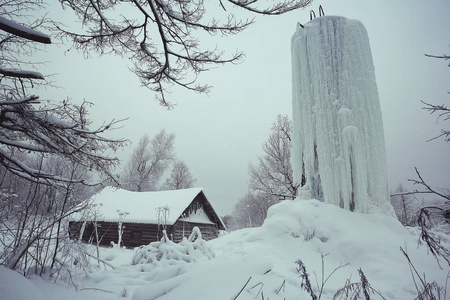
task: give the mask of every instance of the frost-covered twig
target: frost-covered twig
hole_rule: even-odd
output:
[[[383,299],[386,300],[386,298],[378,291],[373,288],[370,284],[361,268],[358,271],[360,278],[360,282],[350,283],[350,279],[347,279],[345,286],[337,291],[333,296],[333,300],[345,298],[343,299],[359,299],[362,293],[365,300],[370,300],[370,293],[376,294]]]
[[[248,284],[252,278],[251,276],[250,276],[246,283],[244,285],[239,292],[238,292],[236,296],[231,299],[236,300],[240,295]]]
[[[57,225],[57,223],[71,215],[80,211],[84,209],[84,206],[79,206],[67,211],[56,218],[49,221],[48,223],[41,226],[34,226],[31,228],[31,232],[28,233],[29,235],[26,240],[21,240],[20,235],[17,239],[17,243],[7,259],[5,265],[8,268],[13,269],[17,268],[21,259],[25,256],[32,245],[38,242],[44,238],[46,238],[46,234],[51,230],[53,226]],[[24,230],[22,227],[21,231],[22,235]],[[35,217],[32,222],[36,222]],[[24,224],[26,219],[24,218]]]
[[[253,289],[257,287],[257,286],[261,286],[260,287],[255,297],[256,299],[260,293],[261,294],[262,294],[262,290],[264,286],[264,283],[262,282],[260,282],[250,288],[251,289]]]
[[[415,166],[415,171],[419,179],[420,180],[412,179],[407,179],[415,185],[419,185],[425,188],[426,190],[423,192],[421,193],[429,193],[434,194],[447,200],[450,201],[450,195],[443,194],[443,193],[433,188],[428,184],[426,182],[422,177],[417,168]],[[418,193],[420,192],[415,192]]]
[[[340,269],[350,264],[346,263],[347,264],[341,264],[337,267],[325,278],[325,264],[324,259],[328,254],[329,253],[326,254],[321,254],[321,267],[322,265],[321,274],[321,282],[320,287],[317,280],[317,276],[314,271],[314,273],[316,278],[316,283],[319,294],[318,299],[321,299],[321,295],[322,297],[324,287],[327,282],[334,273]]]
[[[441,299],[441,294],[443,294],[442,289],[436,282],[428,283],[426,282],[425,277],[420,275],[418,271],[413,264],[409,256],[405,250],[400,246],[400,250],[407,260],[411,271],[411,275],[413,279],[418,295],[415,300],[434,300]],[[419,280],[423,287],[423,290],[419,289],[415,280],[416,276]]]
[[[443,208],[435,206],[431,207],[424,207],[419,210],[417,221],[421,231],[420,236],[419,244],[420,244],[420,240],[424,241],[426,245],[435,258],[440,267],[439,257],[443,258],[450,266],[450,250],[446,246],[442,245],[442,242],[439,236],[438,236],[429,228],[428,223],[434,210],[440,214],[442,214],[444,210]]]
[[[103,263],[103,264],[108,266],[112,268],[113,269],[115,269],[115,267],[106,261],[97,256],[95,256],[87,252],[83,252],[83,254],[84,254],[92,258],[93,258],[99,262]]]
[[[280,287],[276,292],[276,294],[280,294],[278,293],[283,289],[284,292],[286,280],[284,279]]]
[[[297,271],[302,279],[301,287],[307,292],[310,294],[312,300],[317,300],[319,299],[313,290],[309,279],[309,275],[307,274],[305,266],[301,259],[300,259],[296,261],[297,267]]]

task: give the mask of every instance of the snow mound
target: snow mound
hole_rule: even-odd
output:
[[[394,259],[401,258],[399,247],[408,244],[414,248],[417,244],[417,237],[413,237],[394,217],[386,214],[380,209],[376,212],[376,207],[371,214],[356,213],[333,205],[321,202],[315,199],[303,200],[285,201],[269,209],[268,216],[261,229],[249,236],[248,241],[260,239],[274,239],[283,235],[287,235],[301,240],[306,247],[308,245],[319,252],[339,255],[342,262],[349,262],[357,266],[362,264],[374,255],[373,251],[388,251],[394,248],[398,253]]]
[[[34,285],[31,281],[16,272],[6,268],[0,265],[0,299],[17,300],[27,300],[31,299],[38,300],[42,300],[46,299],[38,287]]]
[[[348,279],[353,283],[359,282],[359,268],[363,271],[371,286],[382,294],[387,299],[413,299],[417,294],[407,260],[401,252],[400,247],[406,250],[416,269],[425,274],[428,282],[435,282],[444,287],[448,269],[440,269],[433,256],[428,254],[426,247],[417,247],[418,237],[413,235],[393,217],[375,209],[370,214],[353,212],[313,199],[305,200],[283,201],[270,209],[266,220],[262,227],[240,230],[208,242],[216,254],[214,259],[195,264],[183,274],[138,290],[133,299],[170,299],[193,298],[198,300],[219,298],[243,300],[250,299],[260,299],[263,295],[265,299],[309,299],[310,295],[301,289],[302,279],[297,269],[296,261],[303,261],[314,291],[318,294],[322,277],[326,277],[336,270],[326,283],[322,291],[321,299],[332,299],[336,292],[343,287]],[[206,277],[208,284],[204,286]],[[152,297],[145,293],[151,293]]]
[[[201,233],[199,227],[194,227],[192,233],[188,239],[184,239],[178,244],[171,241],[167,236],[165,230],[163,233],[164,235],[160,242],[153,242],[148,245],[142,246],[136,249],[135,253],[132,260],[132,265],[143,264],[153,264],[157,266],[180,264],[180,262],[184,262],[188,263],[195,262],[200,259],[205,257],[209,259],[214,257],[212,250],[207,246],[206,241],[202,239]]]

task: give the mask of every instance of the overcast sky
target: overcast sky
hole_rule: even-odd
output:
[[[164,128],[176,136],[176,152],[179,159],[184,160],[197,180],[196,185],[204,188],[206,194],[221,215],[229,213],[238,199],[246,194],[248,186],[248,164],[262,154],[262,145],[269,135],[271,126],[279,113],[291,116],[291,64],[290,41],[298,22],[308,23],[311,8],[317,12],[320,3],[323,7],[326,15],[338,15],[362,21],[368,31],[376,73],[384,125],[388,162],[389,182],[392,190],[401,182],[408,186],[407,179],[415,177],[414,167],[418,167],[425,179],[436,185],[449,187],[450,177],[449,145],[442,140],[426,141],[439,133],[440,128],[450,126],[450,122],[439,122],[422,109],[421,100],[437,104],[450,104],[449,86],[450,72],[448,62],[424,57],[425,53],[440,55],[449,54],[450,36],[450,0],[423,1],[413,0],[349,1],[322,0],[314,2],[309,8],[278,17],[257,17],[255,24],[238,36],[226,38],[211,37],[204,41],[232,51],[238,49],[247,53],[243,64],[219,67],[200,77],[200,82],[208,82],[214,86],[208,97],[183,90],[174,90],[170,97],[178,105],[171,112],[157,104],[152,92],[140,86],[137,77],[128,70],[129,60],[118,57],[97,57],[85,58],[74,50],[68,51],[69,45],[52,45],[37,58],[49,61],[41,73],[55,74],[52,80],[63,89],[40,91],[41,98],[60,100],[68,97],[77,103],[85,99],[95,104],[90,111],[90,118],[97,121],[128,118],[121,129],[114,131],[113,137],[130,139],[134,144],[116,155],[126,161],[139,138],[145,134],[154,135]],[[57,14],[63,21],[71,23],[70,11],[61,12],[58,5],[50,9],[50,14]],[[252,16],[243,13],[244,18]]]

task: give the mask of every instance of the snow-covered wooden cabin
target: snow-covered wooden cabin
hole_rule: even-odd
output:
[[[107,187],[84,202],[90,207],[82,213],[75,215],[69,223],[69,232],[72,238],[79,238],[82,233],[82,241],[96,241],[97,235],[101,245],[109,245],[113,242],[118,244],[119,238],[119,224],[122,223],[122,243],[127,247],[133,247],[147,244],[151,242],[160,240],[162,236],[162,230],[166,229],[169,238],[175,242],[179,242],[190,235],[194,227],[198,227],[202,234],[203,239],[208,240],[218,237],[219,230],[225,230],[224,224],[206,197],[202,189],[198,188],[152,192],[134,192],[111,187]]]

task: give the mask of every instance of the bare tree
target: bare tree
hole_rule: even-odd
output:
[[[131,157],[126,165],[123,177],[120,184],[125,188],[132,191],[147,191],[158,190],[157,185],[163,174],[174,158],[174,146],[175,134],[168,134],[163,128],[156,136],[151,139],[147,134],[143,136],[134,150]]]
[[[287,116],[278,115],[276,121],[273,125],[268,139],[264,142],[263,147],[264,156],[258,157],[258,165],[249,164],[249,173],[250,177],[248,194],[239,200],[234,209],[230,218],[230,228],[235,229],[246,227],[251,227],[260,226],[266,217],[268,208],[282,199],[295,199],[300,183],[293,182],[293,172],[290,159],[291,149],[291,145],[292,123]]]
[[[264,221],[267,216],[267,212],[270,206],[279,202],[278,197],[271,195],[260,193],[256,194],[249,192],[242,198],[235,205],[231,215],[229,218],[229,224],[227,224],[227,228],[234,230],[242,228],[253,227],[257,227],[262,225]]]
[[[72,39],[74,47],[88,54],[95,52],[102,54],[114,54],[130,58],[134,63],[133,72],[140,78],[141,84],[156,92],[158,101],[164,106],[171,107],[166,97],[169,87],[173,85],[180,86],[196,92],[207,92],[210,87],[205,84],[196,84],[198,74],[209,69],[211,65],[240,62],[244,56],[240,51],[224,58],[223,52],[218,49],[204,49],[199,41],[199,37],[202,33],[227,35],[237,34],[253,23],[253,19],[238,20],[229,10],[236,8],[246,11],[253,15],[279,15],[299,8],[303,8],[310,4],[313,0],[282,0],[262,9],[259,0],[235,0],[207,2],[203,0],[186,1],[178,0],[150,0],[140,1],[136,0],[122,1],[98,0],[60,0],[64,8],[71,8],[81,20],[84,30],[76,33],[64,29],[58,25],[59,30],[66,36]],[[218,12],[224,15],[224,21],[216,20]],[[214,13],[209,12],[214,10],[213,3],[217,7]]]
[[[418,211],[417,223],[421,230],[420,238],[427,246],[430,251],[436,258],[439,264],[439,259],[442,258],[450,265],[450,252],[444,243],[441,242],[441,235],[438,231],[443,231],[448,234],[450,231],[449,222],[450,224],[450,190],[448,187],[444,188],[437,188],[432,186],[428,181],[424,179],[417,168],[415,168],[417,179],[408,179],[415,185],[420,188],[412,192],[414,194],[428,194],[434,196],[440,203],[423,207]],[[426,105],[423,109],[427,110],[432,114],[436,114],[438,119],[446,121],[450,120],[450,109],[444,105],[436,105],[421,101]],[[443,137],[445,142],[450,142],[450,131],[445,129],[441,129],[441,134],[429,140],[430,141]],[[426,56],[439,59],[449,60],[450,56],[446,55],[439,56],[431,55]]]
[[[413,199],[414,195],[410,194],[403,186],[401,183],[400,183],[391,196],[390,200],[395,212],[398,219],[403,226],[414,226],[416,223],[416,213],[419,209],[419,203]]]
[[[28,67],[35,69],[40,63],[29,61],[26,57],[32,57],[33,53],[41,49],[39,45],[51,43],[50,37],[37,30],[42,27],[46,29],[49,21],[43,18],[31,23],[20,24],[12,20],[18,19],[28,21],[27,14],[37,8],[41,8],[41,2],[14,0],[0,3],[0,158],[0,164],[16,175],[38,183],[52,184],[73,181],[59,175],[45,172],[41,169],[33,168],[17,158],[20,152],[27,152],[31,154],[62,157],[76,163],[110,176],[110,168],[118,163],[117,159],[108,157],[107,153],[111,150],[115,150],[123,145],[124,141],[108,139],[102,136],[104,132],[112,128],[117,122],[113,120],[94,129],[90,128],[91,122],[87,118],[87,101],[80,105],[74,105],[66,101],[59,103],[47,101],[40,101],[38,96],[32,94],[28,91],[38,85],[49,85],[42,74],[33,70],[23,70]]]
[[[271,133],[267,141],[263,145],[264,156],[258,158],[259,164],[256,166],[250,163],[249,167],[250,183],[249,185],[251,190],[279,197],[288,198],[292,199],[296,197],[299,184],[294,182],[292,166],[290,161],[291,151],[291,142],[292,126],[291,122],[287,116],[278,115],[276,122],[273,124]]]
[[[412,193],[417,194],[431,194],[435,196],[444,201],[448,206],[450,203],[450,193],[448,188],[435,188],[431,186],[428,182],[424,180],[417,168],[415,168],[417,179],[409,179],[414,185],[419,186],[420,190],[416,190]],[[426,110],[432,114],[437,114],[437,121],[441,120],[446,121],[450,120],[450,108],[443,104],[441,105],[436,105],[421,101],[426,106],[422,109]],[[441,133],[435,137],[429,140],[430,141],[443,137],[445,142],[450,142],[450,131],[446,129],[441,129]],[[446,55],[439,56],[426,54],[427,58],[428,57],[446,60],[450,60],[450,56]]]
[[[84,200],[83,191],[86,186],[80,183],[86,176],[86,171],[84,167],[56,157],[47,158],[43,156],[21,154],[20,159],[36,169],[40,169],[48,173],[57,173],[73,182],[65,181],[57,185],[46,185],[24,179],[10,172],[5,167],[0,167],[0,245],[0,265],[4,265],[12,269],[21,269],[25,274],[31,269],[38,275],[44,274],[48,267],[55,270],[65,266],[60,264],[65,258],[61,258],[61,251],[69,243],[64,219],[81,209],[77,204]]]
[[[63,220],[71,214],[81,210],[76,204],[80,202],[86,190],[82,186],[90,182],[89,173],[96,172],[113,180],[112,169],[119,161],[115,158],[110,157],[110,152],[116,150],[123,145],[124,141],[105,138],[103,134],[118,122],[112,121],[92,130],[87,111],[89,103],[84,102],[80,105],[74,105],[66,101],[61,102],[43,101],[30,91],[37,86],[52,86],[37,69],[41,63],[32,61],[33,54],[42,49],[42,45],[51,43],[50,37],[39,30],[48,29],[49,22],[45,18],[29,21],[34,10],[42,7],[42,1],[11,0],[0,2],[0,245],[0,264],[12,269],[21,269],[25,273],[32,269],[39,276],[49,269],[57,273],[68,266],[65,261],[70,258],[65,251],[71,249]]]
[[[167,178],[163,188],[165,190],[175,190],[182,189],[191,188],[196,180],[190,172],[188,166],[182,161],[176,161],[173,167],[169,178]]]

